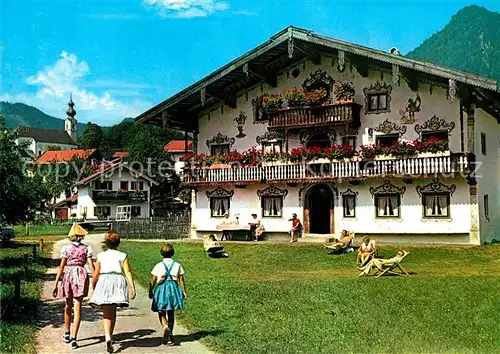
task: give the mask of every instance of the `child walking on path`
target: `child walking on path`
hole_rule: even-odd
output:
[[[112,337],[116,321],[116,311],[117,307],[128,307],[129,303],[129,298],[133,300],[136,294],[135,287],[128,258],[126,254],[116,250],[120,242],[120,237],[118,233],[110,231],[104,235],[104,243],[109,249],[98,254],[93,278],[94,292],[89,304],[95,308],[102,308],[103,312],[103,324],[105,336],[106,348],[108,353],[113,353]]]
[[[61,262],[58,269],[52,293],[53,297],[64,297],[66,300],[64,316],[65,332],[63,336],[63,340],[71,345],[74,349],[79,348],[76,340],[81,320],[81,309],[83,298],[88,295],[89,283],[88,270],[84,267],[88,260],[89,266],[92,272],[94,271],[94,264],[92,258],[92,251],[90,246],[86,245],[81,242],[87,233],[79,224],[73,224],[68,236],[72,242],[61,249]],[[74,315],[72,333],[72,337],[70,333],[70,328],[73,306],[74,308]],[[58,285],[62,277],[62,282],[60,286]]]
[[[175,250],[171,244],[165,244],[160,248],[160,253],[164,259],[160,263],[156,264],[151,273],[152,277],[149,290],[149,296],[153,299],[152,304],[152,311],[157,312],[160,323],[163,327],[162,344],[174,345],[173,337],[174,319],[174,310],[183,309],[184,298],[187,298],[184,279],[184,271],[181,265],[172,259]]]

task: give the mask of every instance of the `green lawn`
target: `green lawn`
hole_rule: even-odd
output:
[[[17,238],[33,237],[37,236],[39,237],[44,236],[44,240],[46,237],[59,236],[64,236],[68,235],[71,225],[64,225],[58,224],[50,225],[39,224],[41,225],[31,224],[29,231],[29,236],[26,235],[26,229],[25,225],[17,225],[13,227],[15,231],[16,237]]]
[[[0,248],[0,290],[1,314],[0,333],[1,337],[0,346],[0,353],[35,353],[35,334],[37,329],[36,320],[36,312],[43,283],[47,260],[51,252],[51,244],[47,244],[43,253],[33,260],[32,255],[32,247],[26,243],[11,242],[7,246]],[[21,298],[19,303],[14,303],[14,280],[16,276],[21,276]]]
[[[484,353],[500,352],[500,249],[498,245],[456,248],[407,248],[410,252],[404,263],[412,277],[359,278],[354,267],[356,254],[330,255],[320,246],[293,244],[227,244],[226,249],[230,254],[229,259],[211,259],[204,255],[201,244],[175,243],[176,258],[185,268],[188,293],[190,297],[180,319],[194,331],[199,331],[203,342],[219,351],[228,353],[301,352],[308,353],[359,352],[386,353],[390,352],[407,353],[465,352]],[[121,249],[129,254],[133,269],[139,282],[145,285],[149,280],[152,266],[160,260],[159,244],[124,242]],[[381,252],[382,257],[392,257],[396,251],[395,247],[384,246]]]

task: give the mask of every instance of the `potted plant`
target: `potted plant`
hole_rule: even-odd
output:
[[[304,90],[302,89],[297,88],[293,88],[291,89],[286,91],[284,95],[287,100],[288,105],[289,107],[300,106],[305,106],[308,102],[306,94]]]
[[[450,153],[449,148],[449,144],[447,140],[443,140],[436,138],[432,137],[427,140],[414,140],[414,144],[416,147],[420,157],[435,156],[448,156]]]
[[[268,112],[282,108],[283,102],[283,98],[281,94],[270,94],[264,93],[261,98],[262,102],[262,106],[264,110]]]
[[[345,103],[354,101],[355,90],[354,86],[352,82],[340,81],[335,87],[335,92],[336,100],[341,103]]]
[[[326,89],[324,88],[320,88],[318,89],[314,89],[307,92],[306,95],[307,104],[310,106],[319,106],[328,103],[328,93]]]

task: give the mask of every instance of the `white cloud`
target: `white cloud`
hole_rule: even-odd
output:
[[[224,11],[230,8],[228,2],[213,0],[143,0],[145,4],[156,7],[162,16],[183,18],[206,17],[218,11]]]
[[[23,102],[34,106],[49,114],[60,117],[64,111],[70,94],[72,94],[78,119],[90,120],[108,124],[119,121],[125,117],[135,116],[152,106],[149,102],[137,99],[132,102],[124,102],[113,97],[110,90],[105,89],[103,93],[97,93],[88,89],[82,79],[91,72],[89,66],[85,61],[78,60],[77,56],[63,51],[57,61],[52,65],[27,78],[26,83],[37,88],[35,93],[6,94],[0,95],[0,100]],[[95,87],[105,88],[104,80],[98,83]],[[115,87],[120,83],[113,81],[108,81],[117,85],[109,85]],[[142,84],[135,84],[138,90]],[[143,88],[149,85],[142,85]]]

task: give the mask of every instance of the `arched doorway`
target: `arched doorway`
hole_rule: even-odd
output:
[[[329,234],[333,233],[334,207],[334,196],[330,188],[323,184],[318,184],[310,187],[305,196],[304,213],[304,224],[306,233],[319,234]]]
[[[316,146],[321,148],[330,147],[332,142],[331,141],[329,135],[325,133],[317,133],[315,134],[314,134],[309,138],[307,142],[306,147],[311,147]]]

